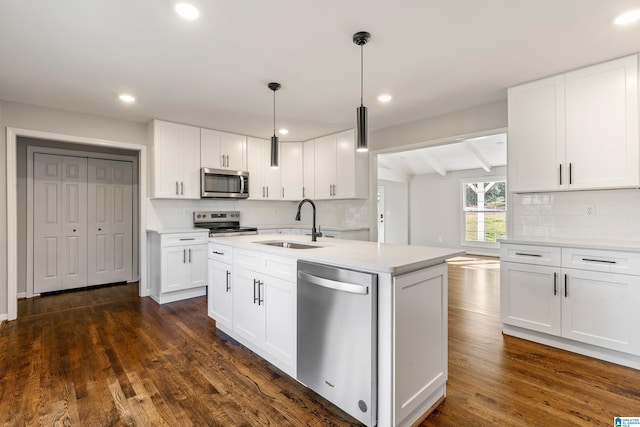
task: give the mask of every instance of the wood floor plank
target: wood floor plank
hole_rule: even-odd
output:
[[[215,328],[215,323],[208,317],[206,296],[159,306],[150,299],[137,297],[137,284],[127,284],[18,301],[18,320],[3,323],[0,330],[0,426],[52,425],[122,426],[126,425],[211,426],[357,426],[358,422]],[[640,371],[503,335],[499,314],[499,261],[494,258],[465,256],[449,264],[449,376],[446,400],[420,425],[425,426],[558,426],[610,426],[614,416],[636,416],[640,414]]]

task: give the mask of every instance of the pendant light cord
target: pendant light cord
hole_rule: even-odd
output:
[[[360,45],[361,49],[361,106],[363,106],[363,47],[364,45],[362,44]]]
[[[275,93],[276,91],[274,89],[273,94],[274,92],[273,105],[273,125],[274,137],[276,134],[275,129],[276,125],[275,127],[276,108],[275,97]]]

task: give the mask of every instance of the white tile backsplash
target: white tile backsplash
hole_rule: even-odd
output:
[[[640,190],[622,190],[585,191],[530,194],[512,194],[509,210],[512,237],[590,238],[629,241],[640,241]]]
[[[298,224],[295,220],[298,202],[290,201],[252,201],[246,200],[240,201],[228,200],[173,200],[147,199],[147,228],[176,228],[189,227],[193,225],[193,212],[207,210],[237,210],[241,212],[241,224],[246,226],[267,225],[288,225],[292,224],[311,225],[312,221],[312,208],[308,203],[302,207],[301,220]],[[317,223],[322,226],[351,227],[369,227],[369,200],[330,200],[328,201],[314,201],[317,209]]]

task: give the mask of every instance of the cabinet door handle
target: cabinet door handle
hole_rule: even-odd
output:
[[[264,286],[264,282],[262,281],[258,281],[258,305],[262,305],[264,302],[262,288],[260,288]]]
[[[616,261],[608,260],[603,260],[586,258],[582,258],[582,261],[589,262],[593,262],[610,264],[614,264],[618,263]]]
[[[183,249],[183,263],[186,263],[186,249]]]
[[[180,182],[176,181],[176,195],[179,195],[179,183]]]
[[[184,183],[182,182],[180,183],[181,191],[181,195],[184,195]]]
[[[303,186],[302,191],[302,195],[304,199],[305,197],[305,187]]]
[[[560,164],[559,167],[559,185],[562,185],[562,164]]]
[[[191,254],[192,250],[190,249],[188,249],[188,262],[191,263],[192,261]]]
[[[554,296],[558,295],[557,294],[557,272],[554,272],[553,284]]]
[[[264,199],[265,195],[265,188],[263,185],[262,190],[262,196]]]
[[[541,254],[537,254],[521,253],[517,252],[514,254],[520,256],[537,257],[542,257],[542,255]]]
[[[568,276],[566,273],[564,276],[564,295],[566,299],[568,296]]]
[[[221,157],[221,166],[224,167],[225,165],[225,155],[222,154]]]
[[[572,182],[572,163],[569,163],[569,183],[571,186]]]
[[[269,188],[270,187],[266,186],[266,197],[269,198]]]
[[[286,197],[285,196],[285,190],[283,186],[282,188],[282,198]]]
[[[258,300],[259,302],[259,297],[256,296],[256,285],[260,283],[259,282],[257,279],[254,279],[253,282],[253,301],[254,305]]]
[[[229,292],[231,288],[230,287],[230,277],[231,273],[228,269],[226,272],[226,292]]]

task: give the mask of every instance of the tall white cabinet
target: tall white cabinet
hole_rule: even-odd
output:
[[[248,151],[247,160],[249,175],[249,198],[253,200],[282,200],[281,172],[280,168],[270,168],[270,140],[262,139],[252,137],[248,137],[247,142]]]
[[[315,139],[315,199],[343,199],[368,198],[368,153],[356,153],[355,148],[355,132],[354,129]]]
[[[508,93],[508,179],[510,191],[516,192],[635,187],[640,185],[640,167],[638,113],[638,56],[634,55],[511,88]]]
[[[185,199],[200,199],[200,128],[186,125],[157,120],[153,120],[148,124],[149,143],[151,198]]]

